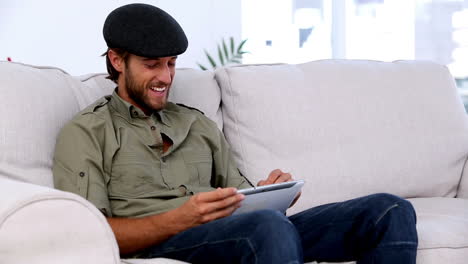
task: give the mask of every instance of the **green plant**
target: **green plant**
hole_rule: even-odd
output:
[[[222,42],[217,44],[217,48],[218,62],[205,50],[204,51],[207,58],[212,68],[215,68],[219,66],[223,66],[231,64],[240,64],[243,54],[248,53],[248,52],[242,50],[245,43],[246,43],[247,39],[241,41],[237,47],[235,45],[234,37],[230,37],[229,42],[229,49],[223,37]],[[207,67],[199,63],[197,63],[201,70],[208,70]]]

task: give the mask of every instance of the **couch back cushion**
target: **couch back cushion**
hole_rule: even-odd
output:
[[[33,66],[18,63],[6,62],[0,62],[0,91],[2,103],[0,105],[0,176],[13,179],[51,187],[53,186],[52,174],[51,170],[56,138],[61,128],[81,110],[101,97],[112,93],[116,85],[111,81],[105,78],[107,74],[91,74],[74,78],[58,68]],[[222,117],[220,109],[220,92],[212,72],[192,69],[181,69],[177,71],[170,100],[198,108],[211,118],[222,128]]]
[[[59,69],[50,67],[41,67],[9,62],[0,62],[0,92],[1,96],[0,113],[0,177],[4,177],[51,187],[53,183],[51,169],[56,137],[62,126],[90,101],[99,97],[107,91],[89,91],[76,79]]]
[[[232,147],[241,172],[256,182],[266,177],[272,169],[279,168],[292,173],[295,178],[306,180],[302,198],[295,211],[323,203],[337,201],[376,192],[389,192],[405,197],[454,196],[468,151],[468,121],[452,77],[445,67],[427,62],[412,62],[404,61],[389,63],[372,61],[324,60],[295,65],[265,65],[232,67],[218,70],[216,74],[221,90],[225,134]]]

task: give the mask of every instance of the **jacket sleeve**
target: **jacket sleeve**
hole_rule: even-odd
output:
[[[78,194],[92,203],[102,212],[108,217],[112,216],[108,195],[107,186],[110,178],[108,172],[104,167],[105,165],[104,156],[106,155],[104,150],[106,135],[109,139],[108,131],[105,129],[106,121],[90,113],[79,116],[65,126],[61,131],[57,139],[55,151],[53,168],[54,184],[57,189]]]

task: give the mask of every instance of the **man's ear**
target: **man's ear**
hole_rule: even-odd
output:
[[[122,57],[117,54],[114,50],[110,49],[109,50],[107,54],[109,59],[109,60],[114,68],[116,70],[120,73],[122,72],[125,66],[125,63]]]

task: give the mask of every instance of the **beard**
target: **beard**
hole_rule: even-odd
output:
[[[161,100],[157,102],[152,102],[148,95],[148,90],[155,84],[150,83],[146,84],[142,81],[143,82],[138,82],[134,76],[132,71],[127,67],[127,73],[125,76],[125,83],[128,95],[130,99],[134,102],[146,113],[157,111],[163,109],[166,105],[169,92],[169,85],[166,85],[168,90],[165,100]],[[163,85],[157,84],[155,86],[161,86]]]

